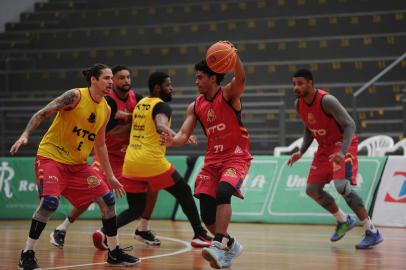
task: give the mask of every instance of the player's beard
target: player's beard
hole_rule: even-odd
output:
[[[165,102],[170,102],[172,99],[172,93],[167,93],[161,92],[160,94],[160,98]]]
[[[126,93],[127,92],[131,89],[131,85],[124,85],[121,87],[116,87],[116,88],[118,91]]]

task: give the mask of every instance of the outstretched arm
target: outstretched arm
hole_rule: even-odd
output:
[[[186,118],[181,128],[178,133],[174,134],[168,129],[161,133],[161,144],[168,146],[180,146],[188,142],[196,125],[196,117],[194,113],[194,104],[196,103],[192,102],[188,107],[186,113]]]
[[[224,98],[230,102],[233,106],[234,109],[238,110],[242,109],[241,108],[240,98],[245,89],[245,73],[243,64],[240,59],[236,51],[236,58],[237,56],[236,63],[234,69],[234,76],[231,82],[226,85],[223,89],[224,89]]]
[[[80,99],[80,93],[78,89],[71,89],[53,100],[44,107],[38,111],[32,116],[27,125],[25,129],[18,140],[14,144],[9,151],[13,156],[17,152],[20,146],[27,144],[28,138],[32,133],[45,119],[49,117],[54,113],[61,110],[69,110],[75,107],[78,103]]]

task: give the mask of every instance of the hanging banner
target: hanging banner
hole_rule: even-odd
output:
[[[385,167],[380,185],[375,202],[373,214],[372,218],[374,223],[381,226],[389,226],[406,227],[406,157],[398,156],[390,156]]]

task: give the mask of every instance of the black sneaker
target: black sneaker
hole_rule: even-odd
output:
[[[137,228],[135,232],[134,239],[135,239],[148,245],[157,246],[159,246],[161,243],[159,239],[153,234],[151,230],[145,231],[139,231]]]
[[[55,246],[59,248],[63,248],[64,244],[65,237],[66,235],[66,231],[60,230],[55,229],[50,235],[50,243]]]
[[[121,249],[117,246],[113,251],[108,250],[108,255],[107,262],[108,264],[117,266],[118,265],[131,266],[136,264],[140,262],[140,259],[134,256],[127,254]]]
[[[23,252],[22,250],[21,255],[18,265],[20,270],[41,270],[40,266],[38,265],[37,260],[35,256],[35,252],[33,250],[29,250],[25,252]]]

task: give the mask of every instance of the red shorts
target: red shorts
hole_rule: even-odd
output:
[[[126,192],[133,193],[143,193],[148,191],[148,187],[154,192],[173,186],[177,181],[182,180],[182,178],[173,165],[165,172],[159,175],[150,177],[127,177],[121,176],[120,181],[123,185]]]
[[[242,199],[245,198],[244,197],[240,190],[242,183],[248,172],[251,163],[251,159],[241,159],[237,160],[228,160],[222,163],[210,164],[206,165],[206,163],[197,177],[195,183],[195,197],[199,197],[202,193],[210,196],[216,198],[217,187],[220,181],[226,182],[233,186],[237,190],[234,195]]]
[[[340,142],[327,147],[319,147],[312,162],[307,182],[313,184],[328,184],[331,180],[346,179],[350,180],[352,185],[356,185],[356,178],[358,170],[358,162],[357,155],[358,139],[354,139],[351,144],[347,153],[345,159],[338,164],[334,162],[329,162],[329,156],[341,150],[341,144]]]
[[[107,185],[102,179],[98,172],[88,164],[72,165],[63,164],[48,158],[37,156],[35,162],[35,168],[39,197],[50,195],[60,197],[62,194],[74,207],[79,208],[85,205],[89,205],[95,199],[110,191]]]
[[[114,175],[121,183],[122,173],[122,169],[124,161],[124,157],[123,159],[119,158],[113,158],[109,157],[109,161]],[[99,173],[101,175],[105,178],[105,174],[102,168],[101,167],[100,162],[96,159],[94,159],[92,165]]]

